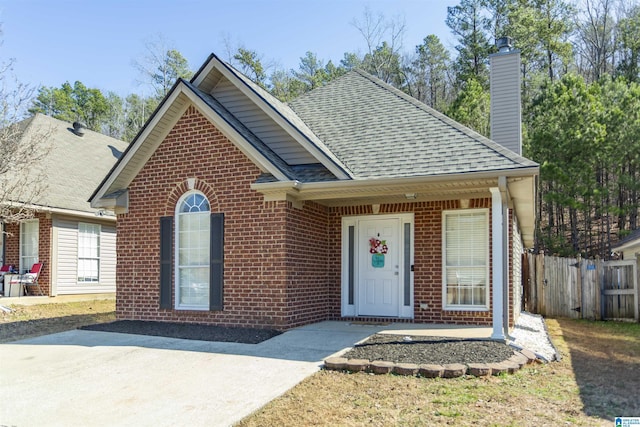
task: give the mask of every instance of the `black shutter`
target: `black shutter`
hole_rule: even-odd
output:
[[[160,309],[171,309],[172,305],[172,279],[173,274],[172,270],[173,262],[173,244],[173,217],[161,217],[160,220]]]
[[[210,224],[210,311],[223,310],[223,281],[224,259],[224,213],[212,213]]]

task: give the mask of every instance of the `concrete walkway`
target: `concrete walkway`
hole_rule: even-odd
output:
[[[397,333],[427,333],[424,325],[394,324],[383,326],[327,321],[294,329],[257,345],[195,341],[157,337],[77,330],[0,345],[0,425],[19,426],[177,426],[229,426],[250,414],[319,370],[324,359],[362,340],[370,335],[384,330]],[[487,328],[445,328],[428,324],[431,334],[464,330],[464,336],[482,336]]]

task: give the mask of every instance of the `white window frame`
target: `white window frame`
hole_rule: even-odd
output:
[[[80,222],[78,225],[78,235],[77,283],[83,284],[100,283],[100,246],[101,224],[87,223]],[[82,267],[87,262],[95,263],[95,267],[87,269]],[[95,271],[95,277],[91,274]]]
[[[210,204],[207,198],[203,193],[194,190],[186,193],[181,197],[176,205],[175,212],[175,230],[174,234],[175,238],[174,245],[175,250],[174,263],[175,310],[182,310],[208,311],[210,308],[210,259],[210,241],[205,250],[208,251],[206,264],[192,265],[180,265],[180,251],[181,247],[180,242],[181,237],[180,232],[180,226],[186,215],[202,215],[207,229],[198,229],[200,235],[206,235],[210,239],[211,215]],[[183,269],[207,269],[206,282],[194,284],[194,292],[203,292],[204,288],[207,296],[205,304],[181,303],[182,297],[182,292],[181,273]],[[182,204],[193,195],[197,195],[202,196],[207,203],[208,210],[204,211],[185,212],[181,212]]]
[[[0,266],[4,265],[5,263],[4,254],[5,252],[4,223],[3,221],[0,221]]]
[[[489,311],[490,285],[490,255],[489,232],[489,209],[479,209],[445,210],[442,214],[442,302],[444,310],[471,311]],[[451,218],[455,216],[459,217],[464,215],[483,216],[482,226],[483,230],[482,236],[485,253],[484,260],[484,265],[456,265],[447,266],[447,249],[448,245],[447,238],[447,221]],[[449,270],[455,269],[456,267],[460,270],[469,269],[480,269],[481,266],[484,271],[484,277],[482,278],[484,282],[485,292],[484,296],[485,300],[485,304],[448,304],[448,286],[447,281]],[[473,287],[469,288],[473,296]]]
[[[39,219],[35,218],[36,219],[25,220],[20,223],[20,241],[19,245],[20,259],[19,270],[20,272],[29,271],[33,265],[39,261]],[[32,248],[35,253],[25,253],[26,249],[25,244],[28,239],[33,239],[34,244]],[[31,225],[35,223],[35,230],[27,230],[27,225]]]

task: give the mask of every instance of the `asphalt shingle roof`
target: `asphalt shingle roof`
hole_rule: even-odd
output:
[[[89,130],[82,137],[72,133],[72,124],[40,114],[36,115],[24,122],[28,123],[23,139],[33,134],[46,135],[41,142],[43,150],[48,150],[46,156],[36,164],[25,162],[23,170],[19,165],[12,173],[19,174],[30,170],[43,176],[46,180],[44,193],[35,201],[36,205],[87,212],[94,212],[87,200],[103,178],[110,170],[127,146],[126,142]],[[13,200],[22,201],[19,194],[13,196]]]
[[[441,114],[402,92],[363,72],[351,71],[345,75],[292,101],[290,107],[324,143],[349,169],[356,179],[365,179],[425,176],[456,173],[494,171],[533,167],[537,164],[512,152]]]

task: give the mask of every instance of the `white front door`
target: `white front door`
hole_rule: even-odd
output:
[[[362,219],[357,222],[358,242],[357,246],[358,258],[358,282],[357,291],[358,295],[357,314],[365,316],[390,316],[395,317],[399,316],[400,281],[401,241],[400,242],[401,222],[400,218],[388,218],[386,219]]]

